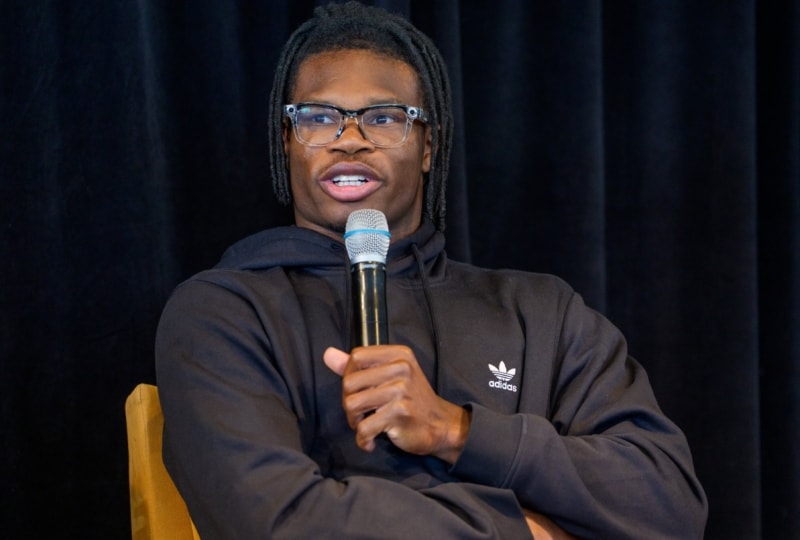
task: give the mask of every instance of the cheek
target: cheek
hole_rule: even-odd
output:
[[[295,141],[290,141],[287,154],[287,168],[289,172],[289,183],[295,205],[313,196],[315,191],[313,181],[315,168],[314,164],[319,161],[319,151],[305,146]]]
[[[292,176],[296,174],[304,175],[306,170],[310,168],[312,157],[309,151],[309,148],[301,144],[294,140],[290,140],[286,146],[287,166]]]

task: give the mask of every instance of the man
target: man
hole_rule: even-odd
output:
[[[643,370],[627,353],[623,337],[606,319],[584,306],[580,297],[555,277],[510,271],[490,271],[447,260],[443,249],[444,189],[452,130],[448,83],[443,63],[433,44],[405,20],[357,3],[323,8],[293,34],[282,53],[271,97],[271,164],[277,197],[293,206],[296,225],[262,232],[231,247],[216,268],[196,275],[177,289],[165,309],[157,338],[157,375],[165,418],[164,459],[203,538],[550,538],[701,538],[707,507],[684,436],[659,410]],[[351,211],[374,207],[386,214],[392,238],[386,267],[390,345],[352,348],[348,262],[341,236]]]

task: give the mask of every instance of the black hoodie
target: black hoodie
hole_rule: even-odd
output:
[[[611,323],[590,308],[563,282],[551,276],[506,270],[488,270],[446,260],[443,236],[427,221],[413,236],[391,245],[386,269],[390,342],[410,346],[436,392],[444,399],[471,409],[470,432],[459,460],[453,467],[436,458],[407,454],[382,437],[372,454],[359,449],[341,406],[341,380],[323,364],[322,354],[329,345],[349,351],[350,303],[345,245],[304,228],[288,227],[265,231],[231,246],[216,268],[196,275],[177,288],[164,310],[157,337],[157,379],[165,417],[164,458],[203,539],[312,538],[449,539],[530,538],[520,507],[546,514],[568,531],[581,537],[623,539],[702,538],[706,515],[706,498],[695,476],[687,443],[679,429],[660,412],[643,368],[627,354],[625,339]]]

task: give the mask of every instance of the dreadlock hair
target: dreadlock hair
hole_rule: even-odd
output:
[[[313,18],[304,23],[290,36],[280,55],[271,91],[268,116],[270,161],[274,192],[279,202],[285,206],[291,203],[291,194],[287,159],[282,139],[284,120],[283,106],[290,99],[300,65],[308,57],[318,53],[341,50],[366,50],[403,61],[411,66],[417,74],[424,98],[423,108],[428,112],[432,138],[431,168],[425,179],[424,204],[425,214],[440,231],[445,229],[445,192],[452,141],[453,120],[449,82],[445,64],[439,52],[430,39],[405,19],[376,7],[365,6],[357,2],[348,2],[344,4],[330,4],[326,7],[316,7]]]

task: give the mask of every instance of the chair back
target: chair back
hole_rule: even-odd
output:
[[[163,417],[156,385],[138,384],[126,400],[125,408],[129,458],[129,481],[132,540],[199,540],[199,535],[190,517],[186,505],[163,464],[162,455]]]

